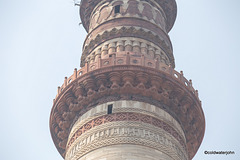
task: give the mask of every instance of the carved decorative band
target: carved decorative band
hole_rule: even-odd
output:
[[[83,45],[85,46],[82,54],[81,61],[81,67],[83,67],[85,63],[85,59],[95,48],[109,40],[116,38],[123,37],[135,37],[146,40],[153,43],[161,48],[167,55],[173,67],[175,66],[174,62],[174,58],[173,56],[171,43],[169,39],[167,38],[162,39],[162,38],[164,35],[159,36],[150,31],[147,31],[141,28],[137,27],[127,27],[123,26],[125,27],[115,28],[110,29],[112,30],[107,31],[107,30],[103,33],[102,34],[98,34],[93,40],[91,37],[91,40],[88,45]]]
[[[123,113],[117,113],[101,116],[88,122],[81,127],[74,133],[69,142],[67,146],[67,148],[69,148],[75,140],[79,137],[84,133],[89,130],[95,127],[106,123],[118,121],[135,121],[140,122],[147,123],[162,129],[169,133],[171,135],[178,140],[181,145],[185,148],[186,148],[183,137],[181,137],[175,129],[163,121],[151,116],[138,113],[125,112]]]
[[[75,74],[75,80],[68,84],[68,80],[66,77],[64,85],[65,87],[54,102],[54,105],[51,114],[50,120],[51,132],[54,142],[62,156],[64,157],[68,136],[72,126],[79,116],[80,116],[97,105],[113,101],[122,100],[130,100],[143,102],[151,104],[161,108],[167,112],[181,124],[186,136],[187,142],[187,146],[190,158],[192,158],[199,146],[204,134],[204,116],[201,108],[201,104],[197,96],[197,92],[193,89],[191,81],[187,81],[183,76],[183,74],[178,73],[170,67],[165,71],[163,70],[157,70],[145,67],[137,66],[129,66],[125,65],[121,66],[117,66],[106,67],[93,71],[94,72],[85,71],[83,75],[79,77]]]
[[[143,124],[140,122],[134,121],[136,122],[127,121],[129,122],[122,121],[120,122],[113,122],[101,125],[102,126],[97,126],[92,129],[85,134],[78,138],[74,144],[67,151],[65,159],[68,160],[76,160],[88,153],[96,149],[108,146],[119,144],[131,144],[145,146],[154,149],[158,150],[167,154],[175,160],[188,160],[187,156],[186,149],[181,146],[177,141],[177,140],[164,131],[157,128],[152,127],[147,124]]]
[[[121,38],[117,38],[107,41],[103,44],[96,48],[86,57],[85,62],[87,63],[91,63],[96,62],[99,58],[103,59],[107,59],[112,54],[116,54],[116,56],[118,56],[122,55],[126,56],[126,53],[132,52],[137,53],[140,57],[140,55],[146,57],[146,59],[155,60],[159,59],[160,63],[163,63],[168,66],[170,65],[170,61],[167,55],[162,49],[150,42],[143,39],[128,37],[130,38],[122,37]],[[123,52],[126,51],[124,55]]]
[[[91,18],[89,30],[90,31],[105,22],[113,19],[120,18],[128,17],[135,18],[143,19],[158,26],[163,29],[166,33],[166,21],[164,12],[161,7],[157,5],[153,5],[146,1],[132,0],[118,1],[120,0],[112,0],[111,3],[110,3],[106,1],[102,3],[99,3],[95,8],[92,13]],[[117,4],[121,4],[120,8],[121,8],[119,13],[117,14],[114,13],[114,6]]]
[[[186,137],[185,136],[184,132],[182,129],[181,125],[168,113],[159,107],[152,105],[151,104],[137,101],[125,100],[121,100],[117,101],[114,101],[102,104],[100,104],[91,109],[82,115],[75,121],[73,127],[72,125],[71,131],[68,137],[71,138],[76,131],[82,126],[88,122],[98,117],[105,115],[108,108],[108,105],[112,103],[113,107],[112,113],[118,113],[131,112],[139,113],[151,116],[161,120],[165,122],[174,128],[182,137]],[[185,138],[184,139],[185,143],[186,142]]]
[[[169,32],[173,25],[175,21],[177,9],[175,0],[159,0],[151,1],[147,0],[147,2],[151,4],[153,7],[157,3],[158,5],[156,6],[159,10],[159,7],[157,6],[161,6],[162,9],[166,16],[167,20],[166,28],[168,32]],[[103,0],[82,0],[80,11],[81,20],[82,20],[84,28],[88,31],[89,29],[90,21],[92,17],[91,15],[94,9],[99,3],[103,2]],[[104,1],[112,2],[112,0],[106,0]],[[135,8],[137,8],[136,6]]]

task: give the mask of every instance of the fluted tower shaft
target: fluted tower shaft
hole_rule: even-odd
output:
[[[54,101],[50,119],[50,128],[53,140],[58,150],[65,160],[179,160],[191,160],[196,153],[202,141],[205,128],[205,120],[198,95],[198,91],[193,88],[192,81],[185,78],[182,71],[180,73],[174,70],[175,65],[171,41],[168,35],[175,21],[177,8],[175,0],[82,0],[80,6],[80,14],[82,23],[88,34],[85,40],[81,60],[81,69],[75,69],[73,75],[65,79],[64,84],[58,88],[58,93]]]
[[[84,44],[83,54],[82,55],[81,66],[83,66],[87,63],[91,63],[98,60],[98,58],[105,59],[114,54],[117,56],[125,52],[136,53],[152,60],[158,60],[164,64],[174,66],[174,60],[171,41],[168,35],[168,32],[171,28],[175,19],[176,11],[176,6],[174,1],[168,2],[173,4],[172,5],[166,6],[163,2],[159,2],[152,0],[147,1],[133,0],[117,0],[111,1],[105,0],[103,1],[95,2],[95,5],[82,1],[82,6],[81,15],[88,34]],[[174,11],[170,14],[168,13],[170,8]]]

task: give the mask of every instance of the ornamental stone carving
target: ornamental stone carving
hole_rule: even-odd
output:
[[[138,113],[130,112],[120,112],[114,114],[101,116],[87,122],[81,126],[79,126],[77,130],[75,130],[73,134],[69,137],[69,141],[67,147],[68,149],[76,140],[76,139],[89,130],[97,126],[111,122],[119,121],[119,122],[123,121],[134,122],[141,122],[150,124],[156,127],[160,128],[164,130],[174,137],[175,139],[179,141],[183,148],[186,148],[185,143],[184,136],[180,136],[178,132],[171,126],[169,125],[165,122],[159,119],[152,117],[151,116]]]
[[[166,19],[166,29],[168,33],[171,29],[174,23],[176,18],[177,8],[175,0],[146,0],[148,1],[143,0],[139,0],[138,2],[134,1],[135,3],[140,2],[146,2],[153,6],[157,8],[157,11],[162,11],[161,13],[165,15]],[[83,25],[87,31],[89,31],[90,19],[91,21],[93,11],[96,7],[97,6],[102,2],[104,1],[98,0],[89,0],[87,1],[83,1],[83,3],[81,5],[80,15],[83,22]],[[139,11],[141,11],[142,13],[143,7],[144,6],[141,6],[142,3],[140,3],[140,4],[138,7]],[[112,2],[112,0],[105,0],[105,2]],[[125,10],[128,8],[124,7],[122,8]],[[131,11],[136,14],[136,10],[135,12]],[[124,1],[125,3],[123,4],[126,4],[126,1]],[[129,2],[131,2],[130,0]],[[129,12],[131,12],[130,10]]]
[[[171,41],[168,35],[175,21],[177,8],[175,0],[81,0],[79,5],[82,24],[88,33],[83,46],[83,52],[81,58],[81,69],[75,69],[71,77],[65,77],[63,85],[58,87],[57,95],[54,100],[50,118],[50,130],[53,141],[59,152],[65,160],[97,160],[101,159],[116,160],[127,160],[131,159],[146,160],[189,160],[193,158],[203,139],[205,128],[205,121],[197,91],[193,87],[192,81],[185,78],[182,71],[180,73],[174,70],[175,65]]]
[[[89,54],[85,59],[85,63],[91,63],[95,62],[99,59],[97,58],[106,59],[113,54],[116,54],[117,57],[124,56],[124,51],[132,52],[139,55],[139,56],[143,56],[149,59],[154,60],[158,60],[166,65],[170,65],[170,61],[166,53],[160,48],[156,45],[145,40],[137,38],[128,38],[128,40],[125,40],[125,38],[117,38],[105,42],[104,44],[96,48],[91,52]]]
[[[78,119],[74,124],[72,127],[71,132],[69,135],[69,139],[70,138],[74,135],[71,135],[77,131],[81,126],[89,121],[93,120],[95,118],[100,116],[104,116],[106,113],[108,105],[113,105],[113,109],[112,112],[115,113],[119,113],[119,112],[123,113],[127,112],[134,113],[139,113],[151,116],[161,120],[168,124],[170,126],[172,126],[185,140],[184,132],[181,125],[168,113],[162,109],[153,105],[147,103],[135,101],[119,100],[121,101],[114,101],[103,104],[98,105],[92,109],[88,111],[80,117]]]
[[[137,122],[124,122],[113,122],[100,125],[102,126],[97,126],[80,136],[68,150],[66,156],[66,160],[75,160],[80,158],[89,152],[96,149],[111,145],[124,144],[129,144],[142,145],[150,148],[147,149],[151,150],[153,148],[169,155],[175,160],[184,160],[188,159],[187,156],[186,151],[183,146],[180,145],[178,141],[177,141],[168,133],[163,130],[154,127],[150,125],[141,124]]]
[[[144,102],[154,105],[161,108],[170,114],[174,119],[178,120],[184,130],[186,135],[187,149],[194,149],[197,141],[202,139],[202,132],[204,132],[204,127],[201,127],[201,123],[204,119],[201,109],[201,103],[195,96],[194,92],[188,90],[184,83],[180,83],[185,85],[179,85],[178,79],[174,80],[172,76],[158,70],[152,70],[148,68],[146,73],[146,68],[137,66],[117,66],[108,68],[108,67],[93,71],[89,74],[85,74],[69,84],[59,96],[64,95],[69,92],[72,94],[77,93],[79,94],[73,96],[76,97],[72,104],[70,106],[66,106],[66,112],[75,112],[76,117],[71,121],[71,125],[69,128],[61,127],[60,122],[64,119],[63,115],[65,114],[55,110],[52,122],[56,128],[52,128],[57,132],[53,136],[61,152],[61,148],[65,151],[67,146],[62,145],[67,143],[64,136],[57,134],[60,132],[66,130],[68,134],[72,126],[77,119],[76,118],[82,115],[97,105],[113,101],[124,100],[130,100]],[[182,112],[182,107],[192,108],[187,110],[186,117]],[[66,100],[64,99],[56,100],[56,106]],[[173,99],[170,97],[176,93],[183,93]],[[141,75],[145,75],[150,79],[143,79]],[[188,131],[191,127],[191,132],[185,132],[187,128]],[[103,81],[104,76],[106,80],[110,81]],[[76,92],[79,88],[82,91]],[[81,97],[79,100],[76,100],[77,97]],[[65,155],[65,152],[64,152],[61,153]]]
[[[81,63],[82,68],[85,64],[85,62],[90,62],[91,58],[95,56],[89,54],[94,52],[95,49],[95,53],[96,55],[99,51],[99,55],[101,51],[105,53],[106,54],[108,54],[104,52],[109,52],[110,47],[115,49],[110,52],[116,52],[116,44],[113,44],[107,42],[109,41],[114,41],[114,39],[116,39],[120,37],[124,37],[126,45],[125,50],[132,50],[132,45],[133,45],[130,39],[135,39],[133,38],[138,39],[137,42],[143,42],[148,43],[150,46],[149,42],[150,42],[152,46],[158,47],[160,52],[161,50],[163,54],[166,54],[167,58],[172,67],[175,67],[175,64],[173,55],[172,50],[172,46],[169,37],[164,33],[160,32],[154,33],[151,31],[147,29],[147,30],[140,27],[135,27],[131,26],[133,27],[124,27],[110,28],[108,31],[107,29],[103,32],[97,32],[97,35],[93,36],[90,37],[92,38],[87,38],[84,44],[83,55],[82,53],[81,62]],[[143,43],[142,47],[145,47]],[[128,43],[131,46],[127,46]],[[100,51],[99,48],[103,48]],[[90,55],[88,58],[86,57]]]
[[[166,32],[166,22],[164,12],[160,7],[159,5],[157,9],[157,4],[154,4],[154,6],[149,3],[145,1],[133,0],[129,0],[123,1],[115,0],[111,2],[112,3],[107,2],[98,5],[93,11],[91,17],[92,17],[90,23],[89,32],[90,32],[95,28],[105,22],[108,21],[118,18],[137,18],[145,20],[150,22],[160,27],[160,28]],[[114,7],[118,5],[120,5],[120,9],[119,13],[116,14],[114,11]]]

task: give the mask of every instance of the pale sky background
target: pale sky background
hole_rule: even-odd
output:
[[[74,68],[79,68],[82,46],[86,33],[82,26],[77,25],[80,21],[78,7],[74,7],[72,0],[0,0],[0,70],[1,76],[0,85],[1,111],[0,121],[1,125],[0,140],[0,160],[62,160],[51,139],[49,128],[49,119],[52,102],[57,92],[57,86],[62,85],[65,76],[72,75]],[[240,56],[240,0],[177,0],[178,8],[178,15],[175,25],[170,33],[173,46],[177,71],[183,70],[186,78],[193,80],[193,86],[198,89],[206,120],[206,130],[203,142],[194,160],[240,160],[240,154]],[[211,151],[234,151],[236,155],[205,155],[204,150]]]

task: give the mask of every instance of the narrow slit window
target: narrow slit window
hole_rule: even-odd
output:
[[[112,104],[110,105],[108,105],[108,109],[107,113],[110,114],[112,114],[112,110],[113,106]]]
[[[120,13],[120,5],[116,5],[114,8],[115,14]]]

